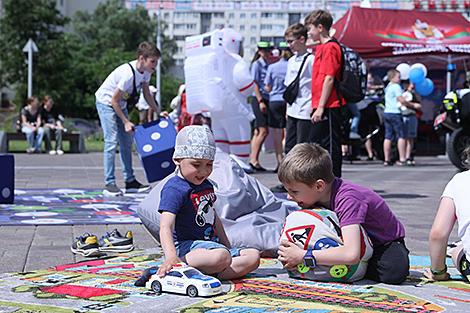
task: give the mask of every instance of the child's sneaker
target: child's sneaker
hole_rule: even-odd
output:
[[[83,234],[85,235],[75,238],[79,239],[73,243],[71,247],[72,252],[77,254],[81,254],[86,257],[96,256],[100,256],[98,241],[97,237],[95,235],[91,235],[88,233]]]
[[[122,236],[118,230],[114,229],[112,233],[107,233],[107,235],[102,237],[98,242],[99,247],[99,251],[106,252],[117,252],[119,253],[132,251],[134,249],[132,231],[127,231],[126,235]]]
[[[454,242],[453,242],[447,245],[446,254],[446,256],[450,258],[452,257],[452,253],[455,248],[459,245],[461,245],[463,244],[461,240],[459,240]]]

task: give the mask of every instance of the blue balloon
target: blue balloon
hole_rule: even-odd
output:
[[[416,84],[415,87],[416,91],[423,96],[427,96],[433,92],[434,86],[434,85],[431,79],[427,78],[420,83],[421,84]]]
[[[424,71],[420,68],[413,68],[409,73],[409,80],[414,83],[417,84],[422,83],[425,77],[425,75]]]

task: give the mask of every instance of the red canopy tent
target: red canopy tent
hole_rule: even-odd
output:
[[[420,62],[426,65],[429,69],[445,69],[445,63],[454,63],[461,60],[470,58],[470,22],[465,19],[460,12],[429,12],[406,10],[374,9],[355,7],[351,7],[346,14],[332,26],[332,35],[337,38],[339,42],[357,51],[368,64],[373,67],[393,67],[403,62],[412,63]]]

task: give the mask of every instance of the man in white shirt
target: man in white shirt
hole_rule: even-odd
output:
[[[154,71],[162,54],[154,43],[142,42],[137,51],[138,59],[122,65],[116,68],[106,79],[95,94],[96,100],[96,104],[103,132],[105,144],[104,151],[104,162],[105,188],[103,192],[104,196],[118,196],[124,194],[116,185],[114,173],[115,167],[115,153],[119,143],[120,158],[123,170],[126,192],[143,192],[151,190],[151,186],[147,185],[143,185],[136,180],[132,168],[132,149],[133,141],[132,132],[135,131],[135,126],[129,119],[127,105],[127,101],[135,91],[136,93],[141,87],[144,94],[145,99],[152,109],[163,117],[168,118],[168,112],[161,112],[149,91],[149,83],[151,75]]]

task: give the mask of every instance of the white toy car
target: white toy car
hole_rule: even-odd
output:
[[[222,287],[220,281],[213,277],[205,275],[196,269],[185,264],[177,264],[172,268],[168,274],[161,278],[156,274],[152,275],[145,286],[158,294],[162,292],[173,292],[186,294],[190,297],[203,296],[210,296],[220,294],[222,291]]]

